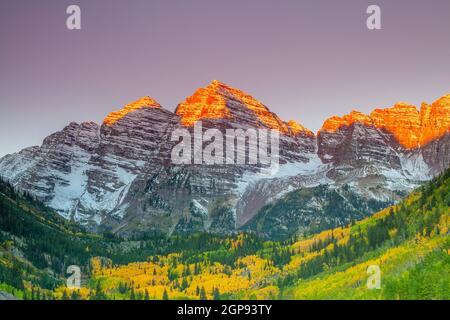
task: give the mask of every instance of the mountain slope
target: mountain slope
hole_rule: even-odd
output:
[[[444,174],[414,192],[400,203],[383,210],[373,216],[343,228],[331,229],[303,239],[294,239],[282,242],[261,242],[246,235],[241,235],[226,242],[224,247],[205,250],[201,248],[192,249],[187,252],[177,252],[167,255],[150,257],[147,261],[114,267],[108,266],[98,268],[93,276],[102,286],[105,296],[128,299],[160,299],[164,296],[174,299],[226,299],[230,298],[263,299],[408,299],[413,298],[436,299],[448,299],[450,276],[448,272],[450,243],[450,169]],[[377,265],[381,270],[381,289],[369,290],[366,284],[369,278],[367,270],[370,265]]]
[[[288,285],[282,296],[286,298],[303,299],[448,299],[450,285],[449,262],[450,236],[449,232],[450,222],[450,169],[442,175],[412,194],[402,202],[383,211],[346,229],[336,230],[334,234],[347,234],[331,241],[326,241],[322,246],[325,250],[318,256],[304,263],[297,274],[302,280],[284,279],[295,285]],[[366,285],[368,277],[367,268],[372,265],[380,266],[382,283],[381,290],[369,290]],[[318,235],[315,241],[324,241]]]
[[[415,191],[401,202],[365,219],[347,226],[329,230],[302,239],[296,238],[281,242],[263,241],[250,234],[241,234],[230,237],[217,237],[203,233],[193,236],[142,240],[131,246],[133,242],[87,234],[77,226],[60,218],[51,211],[26,195],[20,195],[8,184],[0,183],[0,289],[25,299],[153,299],[169,298],[210,299],[246,298],[255,299],[411,299],[448,299],[450,277],[448,273],[450,245],[450,169],[437,178]],[[64,270],[57,270],[58,261],[63,266],[72,263],[83,266],[83,287],[80,291],[67,289],[64,284]],[[366,285],[368,279],[367,268],[371,265],[378,265],[382,271],[381,290],[369,290]],[[88,265],[83,265],[87,259],[91,260]]]
[[[23,292],[34,287],[42,288],[44,290],[52,290],[62,283],[61,276],[65,275],[65,268],[71,264],[86,265],[90,254],[87,250],[88,246],[97,253],[96,236],[84,236],[78,226],[68,222],[28,196],[23,196],[15,192],[11,185],[0,181],[0,283],[5,283],[13,288],[12,293],[17,293],[13,290],[18,290],[19,297],[23,298]]]
[[[242,230],[255,231],[264,238],[281,240],[290,238],[296,235],[316,233],[320,231],[338,226],[345,226],[353,221],[360,220],[392,204],[392,202],[386,201],[369,200],[362,198],[359,194],[354,192],[348,185],[338,188],[333,188],[328,185],[319,185],[321,186],[310,188],[305,188],[290,192],[282,198],[264,207],[248,222],[242,228]]]

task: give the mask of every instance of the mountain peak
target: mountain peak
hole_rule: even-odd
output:
[[[368,115],[362,113],[356,110],[354,110],[348,114],[341,117],[335,116],[331,117],[325,121],[319,132],[327,132],[332,133],[337,131],[344,126],[349,126],[356,122],[368,126],[373,126],[388,132],[394,136],[400,145],[407,149],[411,149],[416,148],[440,137],[450,131],[450,95],[445,95],[430,105],[423,103],[420,112],[415,106],[405,102],[399,102],[388,108],[374,110]]]
[[[422,137],[421,145],[427,144],[438,137],[445,135],[446,133],[450,133],[450,94],[446,94],[448,95],[443,96],[434,102],[430,105],[423,102],[420,112],[420,117],[422,125],[424,129]]]
[[[372,125],[372,122],[369,116],[355,109],[350,112],[350,113],[345,115],[341,117],[337,116],[333,116],[327,119],[324,123],[320,131],[331,132],[335,132],[344,126],[349,126],[355,123],[361,123],[367,125]]]
[[[181,117],[181,123],[186,126],[191,126],[197,121],[204,119],[232,119],[230,118],[240,119],[250,114],[258,121],[260,125],[286,133],[289,131],[288,127],[276,114],[272,112],[262,103],[244,91],[234,88],[217,80],[213,80],[210,84],[203,88],[197,89],[193,95],[188,97],[181,103],[178,106],[175,113]]]
[[[188,97],[176,107],[175,113],[180,116],[182,125],[187,126],[192,126],[197,121],[203,119],[213,119],[230,118],[231,116],[230,112],[226,106],[226,102],[224,94],[218,89],[224,84],[214,79],[209,85],[204,88],[200,88],[195,91],[194,94]]]
[[[302,133],[303,133],[309,136],[314,136],[314,133],[296,121],[294,120],[289,120],[287,123],[287,125],[293,134],[294,135],[298,135]]]
[[[400,101],[396,103],[390,108],[386,108],[389,109],[406,109],[417,110],[416,106],[413,105],[407,102],[403,101]]]
[[[342,127],[348,127],[355,123],[359,123],[368,126],[372,126],[392,133],[400,144],[404,147],[408,149],[417,147],[419,143],[421,134],[421,127],[419,114],[415,106],[413,106],[407,103],[398,103],[391,107],[383,109],[375,109],[369,116],[356,110],[354,110],[350,113],[341,117],[334,116],[325,121],[320,131],[328,132],[332,133],[337,131]]]
[[[133,102],[128,104],[120,110],[112,112],[104,119],[103,123],[107,125],[111,125],[115,123],[119,120],[124,117],[129,113],[143,108],[161,108],[160,104],[152,98],[148,96],[145,96]]]
[[[448,95],[445,95],[436,100],[433,104],[433,106],[445,109],[449,109],[450,107],[450,94],[446,94]]]
[[[207,87],[212,88],[225,87],[229,87],[229,86],[222,82],[218,80],[215,79],[211,81]]]

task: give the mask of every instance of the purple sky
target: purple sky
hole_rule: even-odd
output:
[[[316,131],[327,117],[347,113],[354,108],[367,112],[376,107],[387,107],[400,100],[418,104],[423,101],[432,101],[450,92],[450,0],[398,0],[392,1],[370,0],[319,0],[303,1],[229,0],[225,1],[207,0],[132,0],[128,1],[98,0],[81,1],[47,0],[1,0],[0,6],[0,156],[40,142],[45,136],[64,127],[69,122],[90,120],[101,122],[106,114],[144,95],[150,95],[170,110],[196,89],[216,79],[248,92],[260,100],[285,120],[294,119]],[[77,3],[82,8],[82,31],[66,30],[66,6]],[[379,4],[382,10],[382,31],[366,30],[366,9],[369,4]]]

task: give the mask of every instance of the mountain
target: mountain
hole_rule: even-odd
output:
[[[329,206],[325,196],[314,192],[316,206],[313,211],[309,203],[291,215],[296,221],[292,230],[306,230],[315,225],[323,227],[341,225],[395,202],[414,188],[441,172],[450,165],[450,94],[429,105],[424,103],[420,111],[402,102],[388,109],[376,109],[369,116],[355,111],[346,116],[329,118],[316,135],[295,121],[284,122],[264,104],[248,94],[218,81],[214,81],[205,88],[201,88],[178,105],[174,113],[166,109],[151,97],[144,97],[108,115],[101,125],[94,123],[71,123],[62,130],[45,138],[41,146],[31,147],[0,159],[0,175],[16,188],[37,198],[66,218],[97,231],[107,231],[128,236],[137,233],[157,234],[190,233],[201,231],[230,234],[240,229],[253,230],[267,230],[271,225],[263,226],[259,219],[261,211],[297,190],[324,186],[332,194],[341,196],[343,208],[351,208],[340,216],[330,220],[326,213],[313,224],[300,217],[306,212],[311,215]],[[173,133],[182,130],[195,134],[195,122],[202,120],[202,130],[217,129],[224,134],[223,144],[226,148],[227,129],[275,129],[279,134],[279,169],[275,171],[262,164],[222,164],[201,165],[194,162],[175,165],[172,161],[172,150],[179,141],[171,138]],[[265,210],[264,221],[272,223],[276,219],[278,228],[285,229],[290,222],[278,212],[272,218]],[[253,150],[247,149],[247,158]],[[351,195],[351,201],[344,194]]]
[[[353,220],[372,213],[397,201],[415,187],[446,169],[450,163],[450,95],[446,95],[430,105],[424,103],[419,112],[415,107],[405,103],[399,103],[390,108],[374,110],[369,116],[355,110],[342,117],[335,116],[326,120],[317,134],[317,153],[320,160],[319,165],[310,172],[305,172],[280,179],[260,180],[248,187],[244,199],[267,198],[272,200],[245,222],[244,230],[253,230],[271,237],[283,236],[291,236],[295,233],[323,229],[334,226],[344,225]]]
[[[375,109],[369,116],[356,111],[342,117],[333,117],[326,120],[318,134],[319,154],[323,162],[331,162],[343,166],[347,165],[351,166],[368,158],[382,164],[387,164],[391,167],[396,168],[404,167],[412,178],[417,178],[422,172],[415,172],[407,167],[411,161],[423,161],[429,169],[428,173],[435,174],[444,170],[448,164],[448,152],[449,144],[448,135],[450,124],[450,94],[439,99],[430,106],[424,103],[421,108],[420,112],[413,106],[406,103],[398,103],[391,108],[383,109]],[[436,156],[444,162],[436,163]]]

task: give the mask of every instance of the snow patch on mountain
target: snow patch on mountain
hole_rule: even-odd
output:
[[[53,172],[53,177],[56,177],[57,182],[53,190],[53,198],[50,202],[49,205],[60,213],[64,218],[69,219],[74,208],[76,210],[79,200],[85,192],[87,185],[87,177],[86,172],[89,167],[88,163],[90,159],[90,155],[80,148],[76,147],[70,164],[70,172],[68,173],[57,171]]]
[[[421,152],[417,152],[409,155],[404,155],[399,159],[401,159],[401,163],[403,170],[403,174],[410,179],[420,181],[429,181],[432,177],[429,166],[426,163]]]
[[[306,154],[307,161],[303,162],[291,162],[267,168],[262,168],[258,173],[246,172],[241,178],[238,183],[235,191],[237,195],[243,195],[249,186],[254,185],[256,182],[267,179],[282,179],[300,175],[305,176],[313,175],[326,169],[327,165],[323,164],[321,160],[317,154]]]

